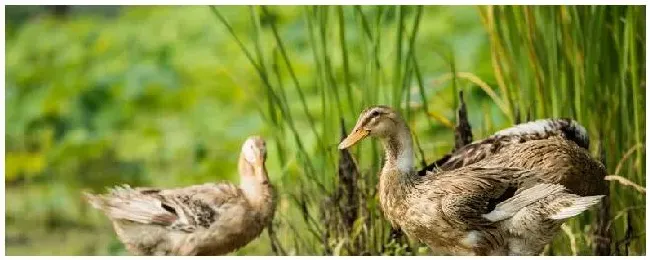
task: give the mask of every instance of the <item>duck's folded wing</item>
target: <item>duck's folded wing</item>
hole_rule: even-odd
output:
[[[564,186],[557,184],[539,183],[530,188],[524,189],[520,192],[504,201],[499,203],[488,213],[483,215],[484,218],[494,222],[510,218],[525,207],[541,200],[554,194],[564,192],[565,188]]]
[[[435,176],[435,189],[431,189],[436,195],[433,196],[440,198],[440,209],[448,221],[470,228],[478,226],[492,225],[493,221],[483,216],[493,211],[501,203],[510,199],[516,195],[526,184],[519,181],[531,175],[531,171],[514,168],[506,168],[500,167],[490,168],[466,167],[456,171],[447,173],[443,176]]]
[[[134,189],[127,186],[116,187],[110,190],[110,194],[100,195],[85,194],[88,201],[95,207],[101,210],[112,219],[128,220],[144,224],[152,224],[164,226],[171,229],[191,232],[200,227],[207,228],[217,219],[219,214],[218,209],[225,203],[237,196],[239,192],[236,186],[225,184],[206,184],[177,189],[166,190],[147,188],[138,188]]]
[[[219,220],[223,212],[235,206],[241,206],[247,203],[246,199],[239,188],[229,183],[209,183],[211,184],[196,185],[184,188],[167,190],[160,191],[160,195],[165,199],[166,204],[174,209],[181,220],[179,228],[183,227],[183,225],[190,226],[193,228],[207,228]]]

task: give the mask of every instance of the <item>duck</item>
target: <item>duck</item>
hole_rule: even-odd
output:
[[[239,186],[226,182],[207,183],[185,187],[165,189],[141,187],[135,188],[124,185],[109,189],[109,194],[97,195],[85,192],[84,197],[93,207],[98,209],[109,218],[119,239],[130,253],[137,255],[175,255],[180,256],[203,255],[224,255],[243,247],[260,235],[264,228],[270,224],[273,218],[276,206],[274,186],[270,183],[265,164],[266,158],[266,145],[263,137],[253,136],[247,139],[242,146],[238,164]]]
[[[381,142],[385,155],[384,164],[380,173],[378,189],[381,210],[394,228],[399,228],[409,237],[427,244],[432,250],[455,255],[533,255],[541,251],[548,240],[533,244],[525,232],[533,232],[546,234],[556,232],[560,225],[568,219],[583,212],[600,201],[603,195],[585,196],[575,194],[565,186],[573,182],[551,177],[556,175],[553,170],[563,171],[567,175],[580,174],[584,180],[589,173],[571,169],[574,163],[585,163],[582,158],[589,155],[582,149],[577,149],[564,139],[554,140],[556,146],[542,150],[536,149],[531,145],[548,139],[513,144],[499,153],[513,160],[527,161],[527,157],[516,153],[527,150],[528,161],[506,165],[490,156],[476,163],[450,170],[441,170],[435,174],[420,175],[414,168],[414,158],[411,132],[404,120],[395,110],[386,106],[373,106],[362,111],[352,131],[339,145],[338,149],[346,149],[368,137],[376,138]],[[549,169],[546,161],[560,158],[559,166]],[[533,234],[534,239],[543,236]],[[527,222],[534,220],[533,224]]]
[[[575,143],[578,147],[588,150],[590,141],[588,134],[585,128],[575,120],[567,118],[546,118],[519,124],[499,131],[488,137],[462,146],[432,163],[420,170],[420,174],[438,170],[449,170],[469,165],[482,160],[490,155],[499,153],[503,149],[513,144],[536,140],[552,139],[558,137],[565,140]]]

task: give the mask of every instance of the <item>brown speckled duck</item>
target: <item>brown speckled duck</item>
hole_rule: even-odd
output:
[[[368,136],[376,137],[382,142],[385,152],[385,162],[380,175],[379,188],[380,203],[384,214],[395,227],[399,227],[410,237],[420,240],[433,249],[452,254],[469,255],[530,255],[539,253],[552,236],[566,219],[577,215],[600,201],[602,195],[582,197],[563,186],[575,185],[573,175],[578,175],[583,180],[602,174],[583,171],[573,164],[593,164],[598,162],[591,160],[585,150],[563,138],[556,140],[552,138],[513,144],[497,153],[503,157],[489,156],[472,165],[421,176],[414,169],[412,143],[410,130],[401,117],[389,107],[377,106],[363,111],[351,133],[339,144],[339,149],[346,149]],[[540,149],[544,144],[538,142],[552,139],[555,145]],[[508,158],[511,162],[504,162],[501,158]],[[593,166],[597,170],[605,169]]]
[[[263,230],[272,220],[275,209],[274,189],[269,181],[265,166],[266,154],[265,141],[259,137],[250,137],[243,145],[239,161],[240,186],[227,183],[212,183],[172,189],[116,187],[109,194],[103,195],[84,194],[86,198],[95,208],[99,209],[111,219],[118,237],[132,254],[141,255],[223,255],[242,247],[260,235]]]

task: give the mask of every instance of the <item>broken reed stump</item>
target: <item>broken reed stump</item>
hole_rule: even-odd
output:
[[[457,122],[455,128],[455,142],[454,151],[468,144],[472,143],[473,138],[470,125],[468,119],[466,106],[463,95],[462,89],[459,93],[459,106],[457,110]]]
[[[419,176],[423,176],[437,168],[441,165],[448,161],[454,151],[468,144],[471,144],[473,140],[473,136],[471,130],[471,126],[468,119],[466,105],[464,99],[463,91],[459,91],[459,106],[456,113],[457,117],[456,120],[457,122],[454,129],[454,147],[451,152],[446,154],[441,158],[435,161],[417,172]]]
[[[320,211],[320,219],[324,224],[324,230],[321,234],[320,238],[324,248],[323,255],[327,256],[334,254],[329,244],[329,240],[332,235],[336,230],[336,224],[334,220],[333,212],[330,210],[334,206],[330,197],[328,195],[321,203],[319,213]]]
[[[351,232],[354,223],[358,216],[358,207],[359,205],[357,191],[356,192],[358,171],[357,167],[350,153],[347,149],[339,150],[338,175],[338,179],[339,183],[337,191],[337,199],[340,203],[341,216],[347,232]],[[346,136],[346,132],[343,119],[341,117],[341,142]]]
[[[323,238],[323,242],[326,249],[330,248],[328,244],[330,236],[339,239],[339,233],[347,237],[348,243],[345,245],[349,255],[358,255],[360,248],[360,238],[352,238],[354,224],[359,216],[359,203],[358,183],[357,181],[359,173],[356,163],[347,149],[339,150],[338,173],[338,184],[328,206],[323,207],[321,211],[326,214],[324,216],[327,224],[326,231],[327,238]],[[340,119],[341,127],[341,142],[347,135],[343,118]],[[331,250],[326,250],[326,254],[332,254]]]
[[[598,208],[598,212],[595,219],[595,228],[594,233],[592,236],[593,254],[597,256],[611,256],[611,250],[612,236],[611,231],[608,227],[608,223],[610,222],[610,210],[609,183],[606,182],[607,189],[605,189],[605,196]],[[601,163],[606,167],[606,151],[605,151],[602,137],[599,145],[599,155]]]

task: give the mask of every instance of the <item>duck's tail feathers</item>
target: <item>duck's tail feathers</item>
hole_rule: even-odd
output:
[[[144,224],[157,224],[168,225],[177,220],[177,216],[165,209],[161,201],[149,196],[142,195],[127,186],[113,188],[110,194],[104,195],[96,195],[84,192],[83,194],[87,201],[94,207],[104,212],[110,219],[119,219],[128,220]]]
[[[594,196],[578,197],[571,199],[571,205],[562,208],[557,212],[549,217],[550,219],[557,220],[562,220],[573,217],[580,214],[594,205],[599,203],[604,196],[605,195],[598,195]]]

